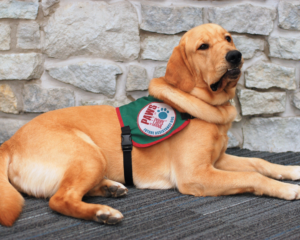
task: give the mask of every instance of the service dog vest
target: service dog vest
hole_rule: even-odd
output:
[[[162,101],[151,96],[143,97],[133,102],[123,106],[116,108],[117,113],[118,117],[121,127],[129,126],[131,131],[131,138],[133,146],[138,147],[148,147],[160,142],[170,137],[181,130],[189,124],[190,120],[183,117],[181,113],[175,109],[168,105]]]

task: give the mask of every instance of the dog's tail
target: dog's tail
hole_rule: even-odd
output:
[[[0,148],[0,224],[6,226],[12,226],[20,214],[24,203],[24,200],[22,196],[10,183],[8,179],[8,166],[10,158],[9,154],[9,150],[8,146],[4,143]]]

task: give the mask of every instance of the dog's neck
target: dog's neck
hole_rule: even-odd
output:
[[[155,78],[151,80],[149,87],[149,94],[163,101],[179,111],[185,113],[185,112],[195,117],[210,123],[221,124],[227,124],[232,122],[235,118],[236,114],[236,108],[229,103],[219,106],[214,106],[194,96],[189,93],[184,92],[177,88],[167,83],[162,76],[162,78]]]

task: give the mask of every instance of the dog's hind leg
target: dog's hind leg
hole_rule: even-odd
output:
[[[226,154],[223,154],[220,158],[215,164],[215,168],[230,171],[247,171],[258,172],[266,176],[276,179],[281,179],[296,180],[300,179],[300,166],[285,166],[271,163],[265,160],[257,158],[253,158],[239,157]]]
[[[113,197],[119,197],[123,196],[127,194],[128,190],[123,184],[107,179],[103,179],[101,182],[87,193],[88,196],[94,196]]]
[[[119,211],[108,206],[97,204],[89,204],[82,201],[82,197],[88,192],[100,183],[103,179],[105,171],[105,161],[104,157],[101,153],[94,156],[90,152],[87,157],[89,158],[88,161],[75,159],[69,169],[65,172],[64,177],[58,190],[51,198],[49,202],[50,208],[62,214],[87,220],[93,220],[109,224],[114,224],[122,220],[123,216]]]

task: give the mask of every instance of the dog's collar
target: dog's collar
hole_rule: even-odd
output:
[[[181,113],[181,116],[183,120],[192,119],[196,118],[195,117],[187,113]]]

